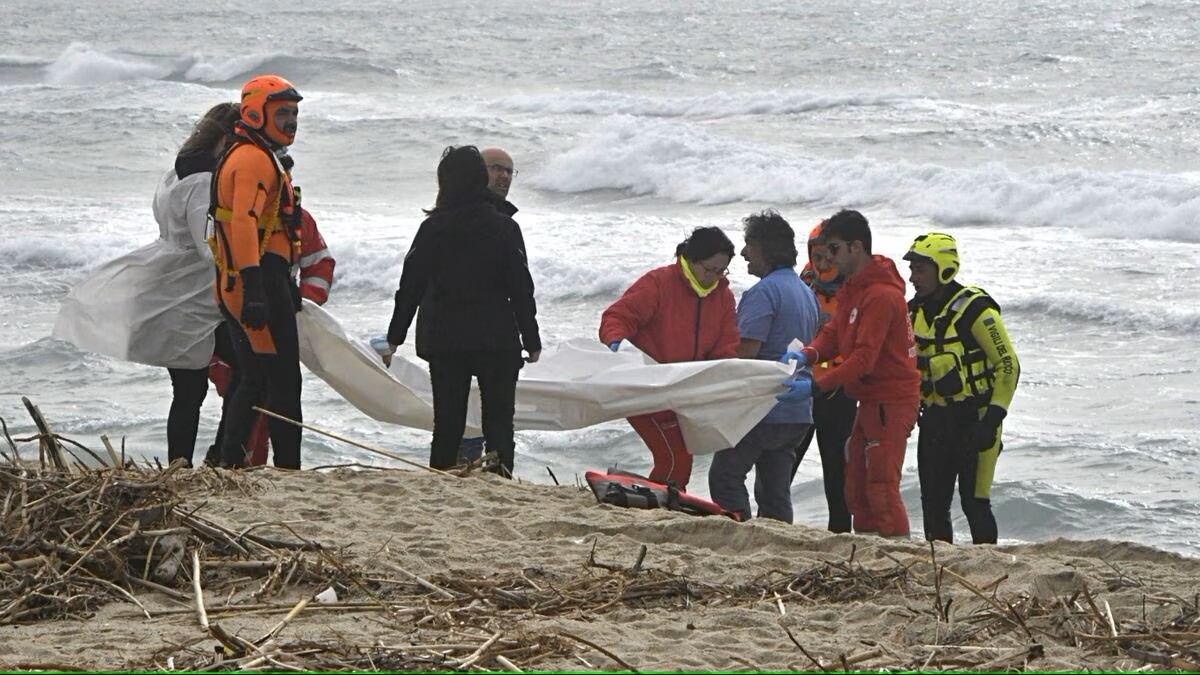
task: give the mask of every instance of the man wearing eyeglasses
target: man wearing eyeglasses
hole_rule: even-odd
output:
[[[489,147],[484,149],[480,153],[485,163],[488,174],[488,188],[498,199],[494,200],[495,207],[503,214],[511,217],[518,211],[517,207],[506,199],[513,179],[517,174],[512,157],[504,150],[498,147]],[[463,438],[459,451],[460,462],[472,462],[483,454],[485,447],[485,438],[481,437]],[[518,229],[518,238],[522,238]],[[524,241],[520,245],[524,250]]]
[[[515,170],[513,159],[505,150],[497,147],[489,147],[482,150],[481,154],[487,167],[489,180],[487,185],[491,191],[502,199],[506,200],[512,181],[519,172]],[[505,203],[509,205],[515,214],[517,208],[506,201]]]
[[[908,438],[915,426],[920,396],[920,378],[916,362],[916,349],[905,296],[905,284],[892,259],[871,253],[871,233],[867,219],[857,211],[843,210],[827,220],[820,237],[835,265],[845,276],[835,315],[804,350],[786,353],[785,359],[797,358],[802,366],[842,357],[842,362],[817,374],[815,381],[801,379],[784,381],[791,391],[780,396],[784,400],[810,397],[813,392],[830,391],[840,386],[859,404],[846,450],[845,496],[855,532],[875,532],[885,537],[909,537],[909,518],[898,487]]]

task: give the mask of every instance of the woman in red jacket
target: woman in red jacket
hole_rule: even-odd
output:
[[[698,228],[676,248],[676,262],[647,272],[603,313],[599,333],[600,340],[616,352],[622,340],[627,340],[659,363],[667,363],[734,358],[739,341],[735,301],[725,274],[734,255],[734,245],[718,227]],[[681,490],[685,490],[691,474],[692,456],[686,447],[674,411],[664,410],[627,419],[651,450],[654,464],[649,477],[654,481],[673,482]]]

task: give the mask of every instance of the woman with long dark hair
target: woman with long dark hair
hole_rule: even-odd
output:
[[[429,363],[434,402],[434,425],[430,467],[442,469],[455,465],[463,433],[472,376],[478,381],[482,404],[482,424],[487,447],[499,454],[501,475],[512,477],[515,451],[513,423],[516,381],[523,362],[537,362],[541,349],[533,287],[520,228],[514,220],[497,210],[498,198],[487,188],[489,174],[476,146],[450,147],[445,150],[437,170],[439,188],[435,204],[418,230],[405,260],[387,338],[392,348],[403,343],[419,307],[421,314],[416,340],[417,355]],[[523,360],[522,348],[530,355]]]
[[[208,366],[215,349],[232,361],[228,337],[220,334],[221,316],[213,298],[213,260],[206,242],[206,224],[209,208],[211,175],[227,144],[240,111],[236,103],[220,103],[206,112],[176,155],[173,168],[164,175],[155,192],[153,210],[159,229],[159,238],[151,244],[100,266],[91,276],[74,288],[62,305],[53,333],[81,348],[127,360],[168,368],[173,394],[167,425],[167,460],[181,459],[191,466],[201,407],[208,388]]]
[[[676,247],[674,263],[654,269],[642,276],[616,301],[603,312],[599,333],[600,340],[616,352],[622,341],[627,340],[659,363],[669,363],[734,358],[739,341],[735,301],[725,274],[734,255],[734,245],[718,227],[696,228],[688,238]],[[681,490],[685,489],[691,477],[692,457],[686,446],[674,411],[664,410],[627,419],[648,446],[654,459],[649,478],[662,482],[672,482]]]

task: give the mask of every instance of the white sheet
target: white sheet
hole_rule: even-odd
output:
[[[687,446],[695,454],[706,454],[734,446],[776,403],[774,396],[783,391],[779,383],[791,373],[787,366],[769,361],[737,359],[659,365],[626,342],[616,354],[594,340],[578,338],[545,349],[538,363],[524,366],[517,386],[515,425],[518,430],[557,430],[578,429],[609,420],[668,409],[676,411]],[[366,339],[352,338],[328,311],[306,300],[298,317],[301,361],[360,411],[379,421],[430,430],[433,422],[432,395],[426,365],[396,356],[387,370]],[[468,434],[478,434],[480,421],[478,394],[474,392],[468,414]]]

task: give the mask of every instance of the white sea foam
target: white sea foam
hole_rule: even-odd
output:
[[[121,51],[105,51],[85,43],[71,43],[56,59],[45,64],[46,83],[67,86],[90,86],[132,80],[175,80],[207,84],[230,83],[261,72],[278,72],[305,84],[355,82],[356,75],[369,78],[374,82],[393,82],[396,78],[392,69],[380,67],[359,59],[322,56],[304,57],[293,56],[279,51],[254,51],[235,55],[195,53],[167,53],[159,55],[134,54]],[[11,57],[15,65],[27,65],[25,57]],[[0,57],[0,65],[5,65],[8,57]]]
[[[409,243],[406,239],[357,241],[334,233],[324,232],[337,263],[334,294],[340,297],[352,297],[355,301],[374,300],[389,300],[397,287],[402,269],[402,260]],[[529,265],[535,279],[539,301],[575,301],[599,298],[614,298],[646,268],[640,261],[608,264],[597,270],[594,261],[553,255],[553,251],[540,250],[532,241]],[[665,246],[660,257],[664,263],[669,260],[670,250]],[[76,257],[62,261],[68,265],[79,264]],[[21,255],[27,257],[31,253],[26,250]],[[0,244],[0,254],[4,254],[4,247]]]
[[[745,115],[788,115],[832,108],[883,106],[917,97],[893,92],[823,93],[791,91],[718,92],[706,95],[679,97],[656,97],[605,90],[573,92],[562,94],[517,95],[502,99],[496,104],[502,108],[518,112],[535,113],[594,115],[612,115],[621,114],[650,117],[675,118],[717,118]]]
[[[1127,330],[1146,330],[1179,332],[1191,334],[1200,331],[1200,309],[1185,305],[1151,301],[1139,303],[1129,302],[1114,302],[1113,298],[1095,295],[1085,290],[1065,292],[1044,292],[1037,295],[1006,302],[1003,308],[1007,311],[1021,311],[1051,316],[1055,318],[1121,327]]]
[[[280,58],[284,55],[275,51],[267,53],[255,53],[230,57],[205,57],[201,55],[194,55],[191,59],[192,63],[182,74],[183,79],[196,82],[222,82],[229,81],[261,69],[264,64],[274,59]]]
[[[0,268],[8,273],[21,272],[31,272],[35,273],[85,267],[94,261],[95,241],[88,245],[69,237],[50,238],[39,237],[24,239],[10,239],[0,242],[0,256],[4,256],[5,262]]]
[[[1200,242],[1200,182],[1189,176],[1143,172],[1100,172],[1077,168],[1047,166],[1014,170],[998,162],[960,168],[917,162],[876,160],[868,157],[829,158],[732,139],[683,123],[619,116],[607,120],[573,146],[554,153],[545,168],[528,181],[541,189],[569,193],[612,188],[684,203],[713,204],[742,201],[781,204],[814,204],[856,207],[885,205],[903,215],[923,217],[945,226],[1000,224],[1024,226],[1066,226],[1094,234],[1125,238],[1150,238]]]
[[[158,64],[134,57],[109,54],[82,43],[73,43],[65,49],[54,62],[47,66],[47,81],[52,84],[63,85],[93,85],[133,79],[157,79],[167,76],[172,70],[170,65]]]
[[[41,66],[49,64],[53,62],[40,57],[29,56],[17,54],[0,54],[0,66]]]

